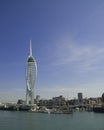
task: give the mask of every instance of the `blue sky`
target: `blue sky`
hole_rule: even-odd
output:
[[[30,38],[32,41],[33,51],[33,55],[37,62],[38,67],[38,71],[37,80],[35,86],[35,95],[41,95],[42,98],[53,98],[51,97],[62,95],[70,99],[76,97],[78,92],[82,92],[85,97],[97,97],[101,96],[104,91],[104,0],[40,0],[4,0],[6,1],[0,0],[0,64],[0,101],[4,102],[7,101],[16,101],[21,98],[25,100],[26,87],[25,74],[26,66],[26,62],[29,51],[29,44]]]

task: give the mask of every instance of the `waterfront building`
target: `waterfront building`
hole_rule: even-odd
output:
[[[78,93],[78,100],[79,104],[82,104],[83,102],[83,94],[82,93]]]
[[[36,79],[37,73],[37,65],[35,60],[33,56],[32,55],[32,48],[31,39],[30,41],[30,52],[28,57],[27,60],[26,75],[26,105],[30,104],[33,105],[34,103],[34,87]]]
[[[61,107],[66,106],[66,102],[65,97],[64,97],[61,95],[57,97],[54,97],[52,98],[53,102],[53,106],[56,107]]]
[[[20,99],[18,99],[17,104],[20,104],[22,105],[26,102],[24,100]]]
[[[75,98],[70,100],[68,102],[69,105],[78,105],[78,99]]]
[[[36,103],[40,103],[38,102],[41,100],[41,96],[40,95],[36,95]]]
[[[102,95],[102,100],[101,98],[102,102],[103,107],[104,105],[104,92]]]

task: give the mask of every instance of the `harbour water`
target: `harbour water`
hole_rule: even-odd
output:
[[[75,112],[72,114],[51,114],[35,113],[14,111],[0,111],[0,130],[104,130],[104,114],[91,112]]]

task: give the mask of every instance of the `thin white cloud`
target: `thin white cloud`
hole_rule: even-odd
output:
[[[101,63],[104,63],[104,62],[102,62],[104,59],[104,47],[95,45],[87,45],[75,44],[68,42],[70,43],[66,42],[68,43],[62,43],[58,44],[56,49],[55,52],[54,57],[55,55],[55,60],[54,65],[69,65],[80,71],[85,71],[99,69],[99,66],[103,64]]]
[[[77,93],[82,92],[83,94],[84,99],[85,97],[89,98],[90,97],[101,97],[101,96],[103,92],[103,86],[104,84],[96,83],[96,85],[93,83],[90,84],[80,84],[78,88],[78,86],[73,86],[69,88],[69,87],[60,86],[52,87],[52,85],[49,89],[49,87],[45,87],[40,89],[38,88],[36,91],[37,95],[38,94],[43,98],[50,98],[62,95],[66,98],[72,99],[73,98],[77,98]],[[90,87],[91,86],[93,87]]]

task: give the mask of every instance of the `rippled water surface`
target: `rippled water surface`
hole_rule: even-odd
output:
[[[0,111],[0,130],[104,130],[104,114],[95,113],[91,112],[75,112],[72,114],[66,115],[68,114],[48,114],[36,113],[22,112],[4,111]]]

